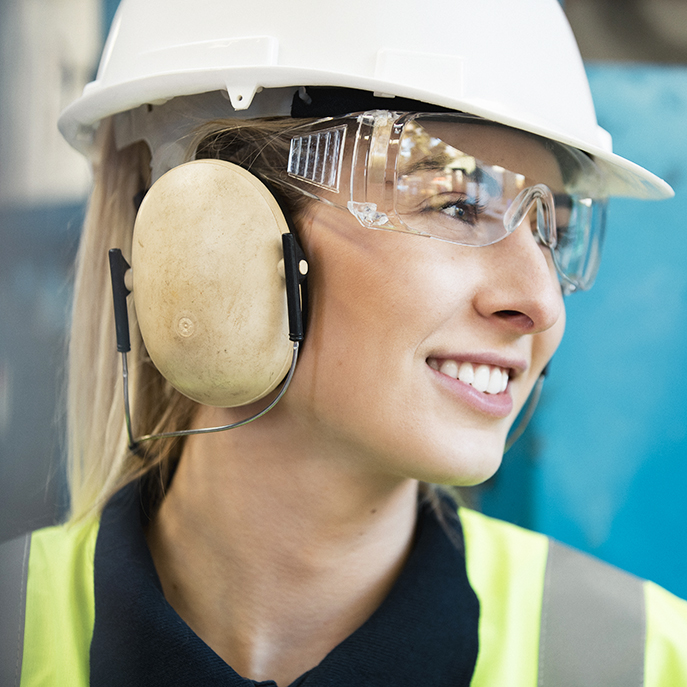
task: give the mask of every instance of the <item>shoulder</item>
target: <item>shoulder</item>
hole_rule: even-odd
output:
[[[92,571],[96,540],[99,526],[99,521],[96,517],[74,524],[65,524],[41,529],[30,533],[30,566],[32,570],[38,570],[39,566],[50,565],[52,577],[57,572],[64,572],[78,573],[79,568],[86,567]]]
[[[0,614],[4,617],[1,630],[3,642],[7,639],[14,655],[11,662],[12,677],[1,684],[22,685],[44,684],[40,681],[48,678],[49,684],[88,684],[88,653],[94,620],[93,565],[99,523],[97,518],[73,525],[63,525],[41,529],[0,545],[0,573],[3,579]],[[6,678],[7,664],[7,657],[0,656],[0,675]],[[51,666],[51,675],[45,675],[46,666]]]
[[[530,677],[521,684],[634,684],[646,686],[687,684],[687,603],[659,587],[537,533],[461,508],[459,513],[464,532],[468,575],[481,602],[480,645],[495,656],[516,655],[522,672]],[[506,675],[493,674],[500,661],[490,656],[487,680],[475,684],[490,684]],[[510,658],[502,667],[504,672],[513,668]]]
[[[14,574],[20,569],[25,572],[27,593],[38,594],[45,596],[61,589],[62,596],[67,591],[73,592],[75,585],[86,583],[92,579],[94,555],[99,523],[97,519],[90,519],[81,523],[53,526],[34,531],[0,545],[0,565],[8,571],[12,570]]]
[[[480,609],[478,658],[471,686],[480,687],[502,684],[514,687],[530,687],[538,684],[538,662],[541,604],[548,547],[548,541],[544,536],[483,515],[470,509],[460,508],[459,513],[465,544],[466,567],[470,583],[479,599]]]
[[[501,577],[501,583],[512,579],[511,574],[518,574],[523,566],[527,567],[530,576],[539,572],[542,579],[548,553],[549,540],[545,535],[527,530],[507,522],[495,519],[470,509],[461,507],[458,512],[463,531],[469,567],[475,576],[481,579],[489,579],[496,584],[496,577]],[[500,562],[498,566],[494,565],[495,561]]]

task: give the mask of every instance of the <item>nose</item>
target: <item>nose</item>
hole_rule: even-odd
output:
[[[484,276],[482,284],[475,296],[475,307],[483,317],[494,318],[504,326],[520,334],[533,334],[547,330],[557,322],[563,313],[563,303],[562,294],[556,271],[550,251],[539,243],[533,234],[529,219],[525,219],[515,231],[500,242],[477,249],[483,262]]]

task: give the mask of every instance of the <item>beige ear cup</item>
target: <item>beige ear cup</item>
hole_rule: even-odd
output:
[[[274,389],[288,372],[293,352],[288,333],[288,320],[284,278],[280,274],[280,262],[283,258],[281,235],[289,230],[280,207],[265,186],[254,176],[236,165],[220,160],[198,160],[172,169],[153,185],[142,202],[135,223],[132,252],[133,296],[142,337],[154,364],[178,391],[203,404],[225,407],[241,406],[258,400]]]

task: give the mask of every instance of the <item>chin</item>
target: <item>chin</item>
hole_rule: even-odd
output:
[[[465,487],[478,485],[492,477],[501,465],[504,450],[505,438],[493,436],[487,438],[481,436],[471,441],[463,439],[459,446],[443,447],[434,446],[431,455],[427,450],[419,470],[416,462],[413,478],[426,483]]]

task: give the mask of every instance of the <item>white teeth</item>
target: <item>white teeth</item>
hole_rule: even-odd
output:
[[[506,369],[498,367],[492,367],[483,364],[476,366],[469,362],[458,363],[453,360],[447,359],[440,364],[436,358],[428,358],[428,364],[431,368],[440,372],[445,375],[470,385],[481,392],[493,395],[503,393],[507,388],[509,381],[509,375]]]
[[[476,389],[481,392],[486,392],[487,388],[489,384],[490,372],[488,365],[479,365],[475,371],[475,378],[472,386]]]
[[[500,369],[495,367],[491,369],[490,373],[489,382],[485,393],[493,394],[497,394],[501,391],[502,381],[502,374]]]
[[[452,360],[445,360],[441,365],[439,369],[441,373],[454,379],[458,379],[458,366],[456,362]]]
[[[468,362],[463,362],[460,367],[458,378],[461,381],[468,384],[472,384],[474,381],[474,369],[472,363]]]

